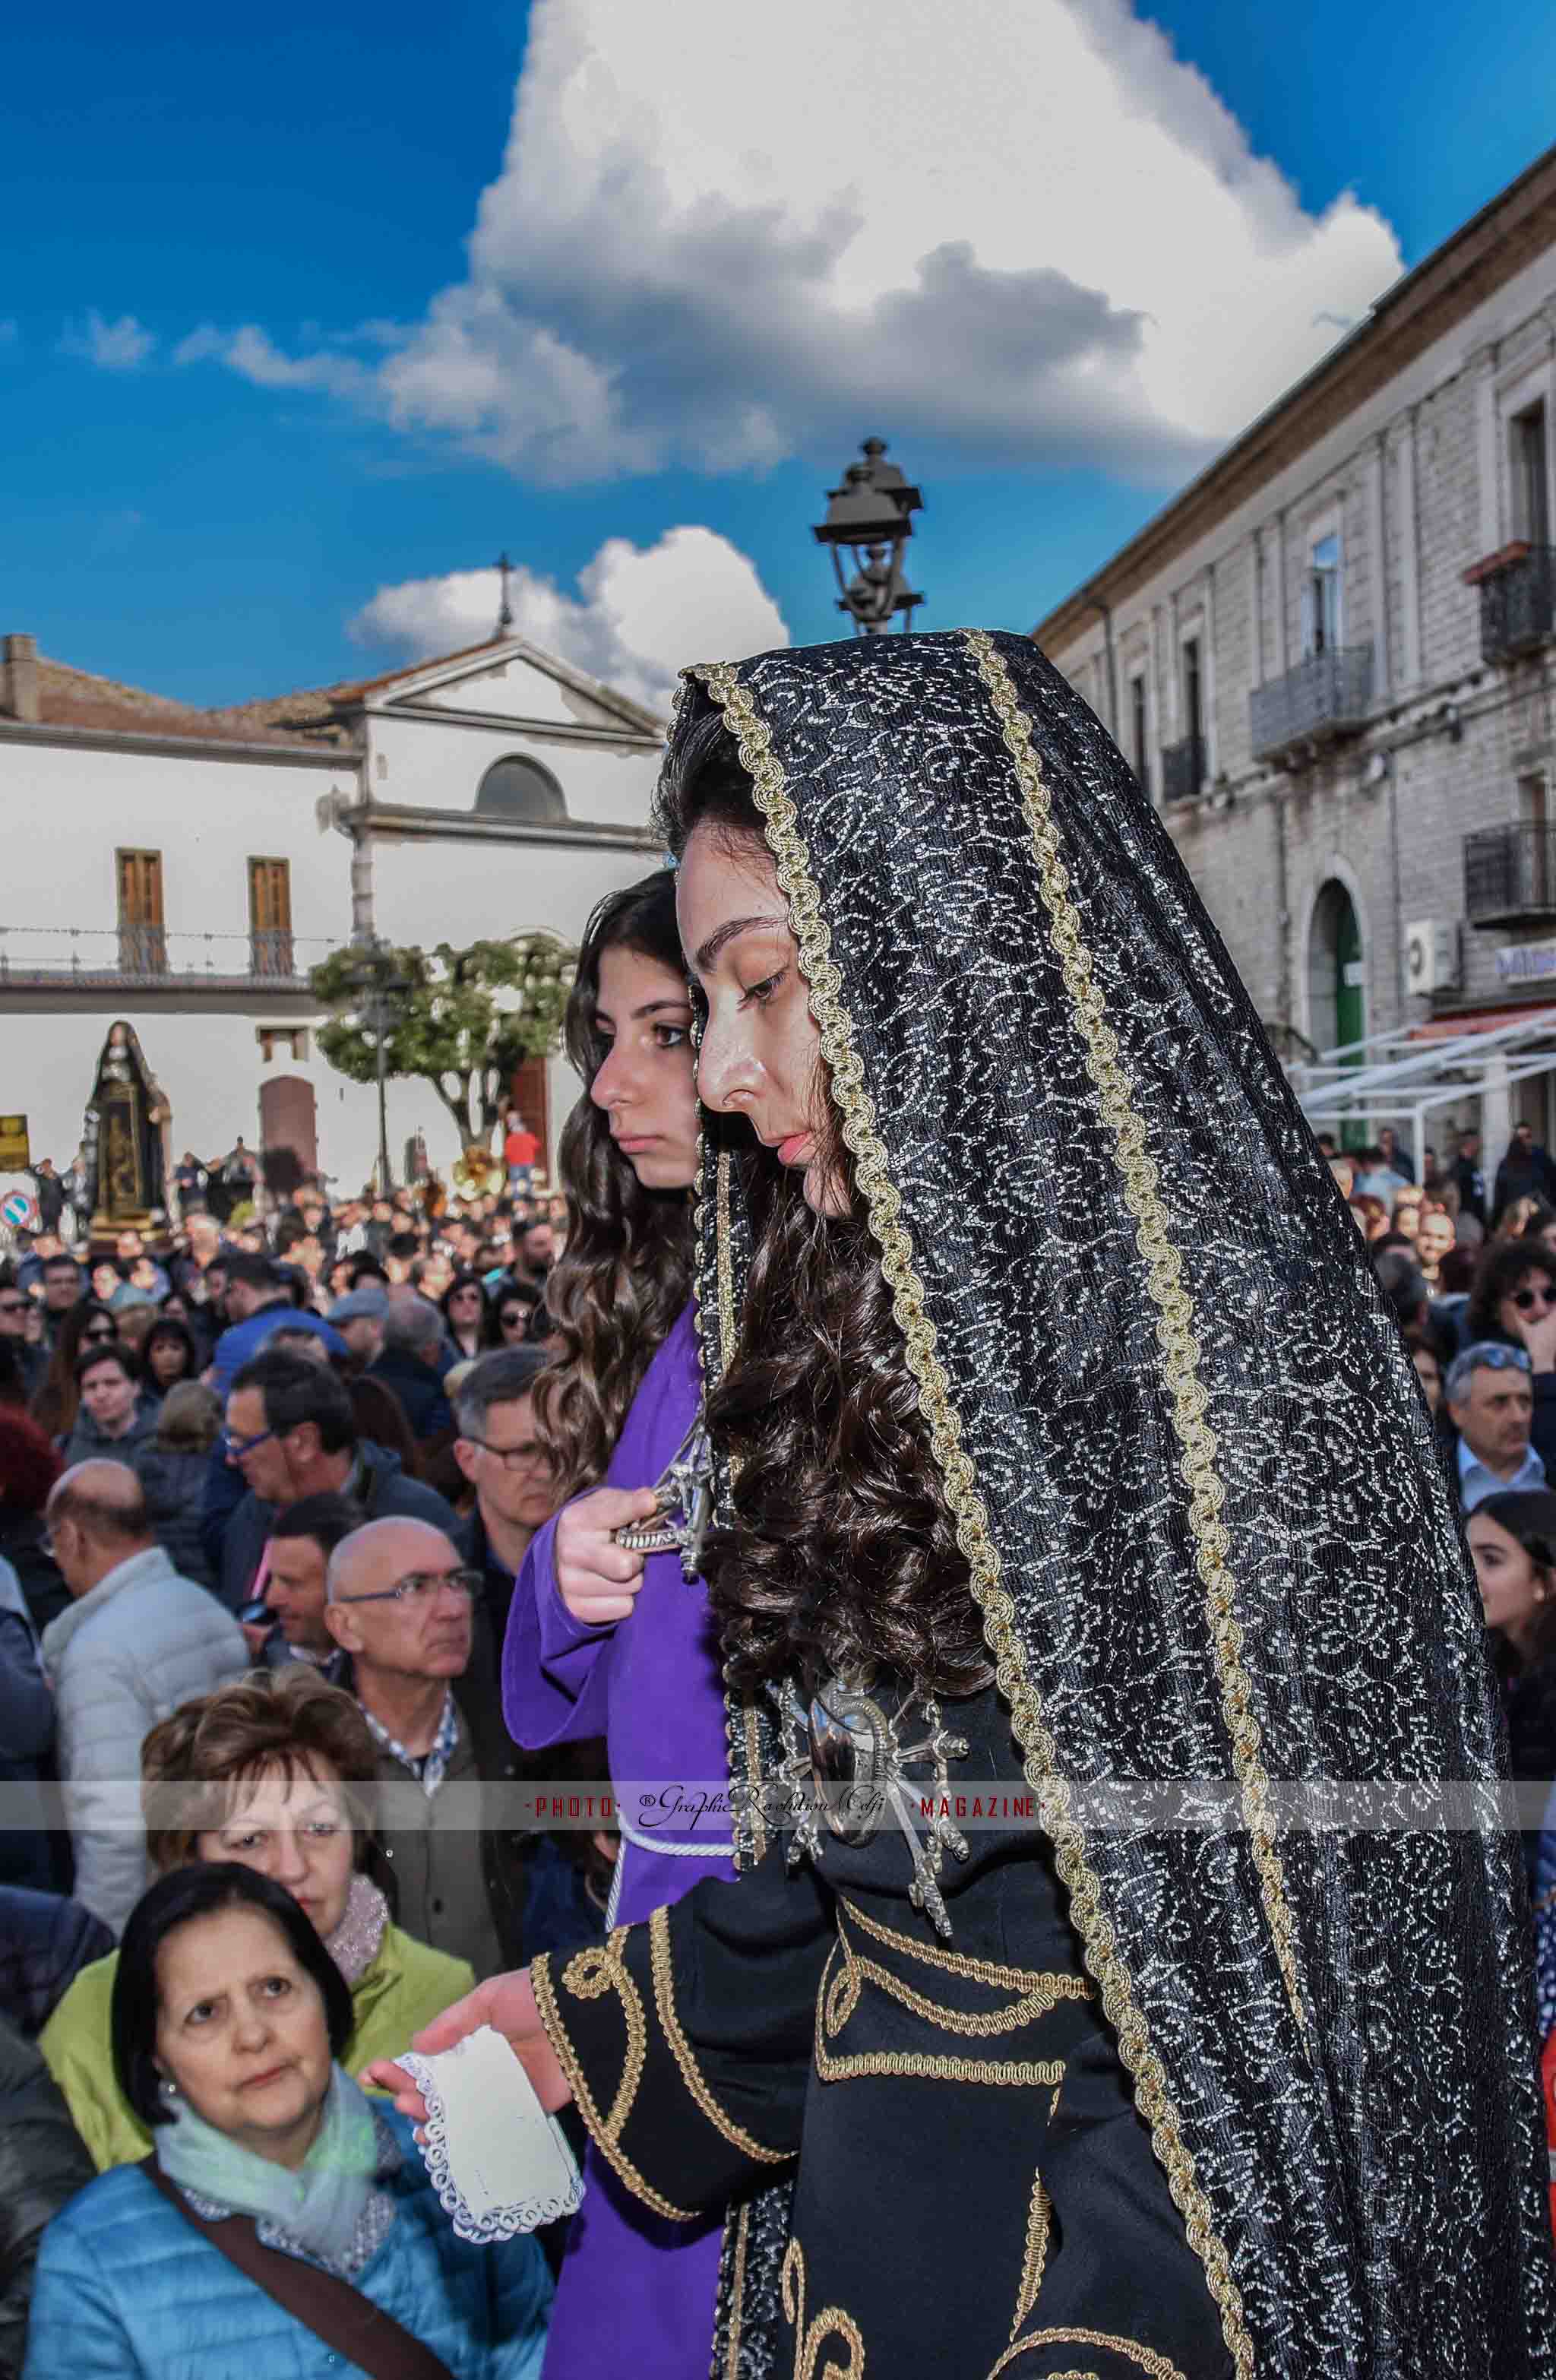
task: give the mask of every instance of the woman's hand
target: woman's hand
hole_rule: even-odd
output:
[[[566,1505],[558,1519],[554,1542],[554,1566],[558,1588],[565,1607],[575,1620],[589,1626],[621,1621],[630,1615],[644,1571],[644,1555],[614,1545],[610,1532],[627,1524],[650,1522],[658,1512],[654,1489],[626,1490],[602,1488]]]
[[[1517,1330],[1529,1354],[1532,1370],[1536,1375],[1556,1370],[1556,1308],[1536,1320],[1526,1319],[1520,1314],[1517,1318]]]
[[[413,2038],[412,2050],[430,2057],[444,2052],[484,2025],[492,2027],[508,2041],[548,2114],[568,2103],[572,2092],[541,2026],[527,1967],[494,1977],[453,2005]],[[426,2122],[428,2111],[419,2085],[393,2059],[380,2058],[362,2070],[359,2079],[363,2084],[392,2093],[396,2107],[419,2125]]]

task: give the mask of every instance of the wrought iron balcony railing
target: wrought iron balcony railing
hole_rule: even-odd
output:
[[[1275,759],[1362,729],[1372,697],[1373,649],[1369,644],[1332,648],[1307,655],[1282,677],[1250,691],[1251,751],[1256,759]]]
[[[1520,543],[1475,574],[1478,585],[1482,659],[1490,663],[1502,663],[1536,648],[1556,633],[1556,547]]]
[[[251,931],[247,934],[170,933],[163,927],[127,925],[106,929],[0,925],[0,987],[169,989],[248,987],[268,990],[305,991],[309,971],[346,939],[298,938],[286,931]]]
[[[1481,928],[1556,919],[1556,828],[1532,824],[1508,824],[1470,832],[1464,843],[1465,913],[1472,927]]]
[[[1207,775],[1208,757],[1206,739],[1200,735],[1195,734],[1161,749],[1161,787],[1163,803],[1171,803],[1195,797],[1201,791]]]

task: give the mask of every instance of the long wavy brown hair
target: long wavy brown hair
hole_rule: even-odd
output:
[[[554,1462],[559,1501],[596,1484],[603,1476],[631,1402],[654,1355],[692,1291],[692,1212],[688,1193],[647,1190],[610,1137],[608,1121],[589,1093],[610,1046],[596,1026],[601,959],[610,948],[630,949],[683,977],[685,970],[675,919],[674,874],[663,868],[598,904],[586,929],[564,1026],[564,1047],[586,1087],[560,1135],[559,1170],[567,1202],[566,1249],[546,1278],[545,1302],[553,1332],[564,1342],[554,1362],[537,1379],[532,1398],[536,1426]]]
[[[849,1184],[848,1216],[824,1220],[804,1204],[799,1179],[753,1150],[738,1160],[754,1245],[734,1355],[709,1403],[710,1428],[732,1457],[734,1525],[710,1533],[703,1568],[723,1628],[729,1681],[747,1689],[796,1668],[812,1685],[833,1673],[861,1679],[884,1667],[919,1694],[968,1694],[992,1678],[966,1560],[958,1547],[901,1336],[819,1051],[818,1160]],[[732,737],[711,716],[688,730],[660,790],[659,822],[677,859],[697,827],[707,826],[732,850],[770,862],[750,786]]]

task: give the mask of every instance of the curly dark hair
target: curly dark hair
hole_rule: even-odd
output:
[[[611,1139],[607,1119],[589,1094],[610,1047],[595,1025],[602,957],[610,948],[630,949],[683,977],[685,972],[675,919],[674,875],[663,869],[597,904],[586,929],[564,1024],[564,1048],[586,1087],[560,1135],[559,1168],[567,1200],[566,1249],[547,1274],[544,1300],[550,1329],[564,1342],[554,1362],[538,1379],[532,1399],[537,1429],[553,1462],[560,1502],[598,1482],[603,1475],[628,1410],[650,1362],[692,1292],[692,1213],[687,1193],[648,1190]]]
[[[1485,1340],[1505,1339],[1508,1335],[1497,1320],[1497,1308],[1503,1299],[1514,1293],[1532,1275],[1542,1274],[1556,1287],[1556,1253],[1540,1242],[1518,1238],[1490,1242],[1485,1249],[1475,1276],[1465,1318],[1461,1344],[1467,1345]]]
[[[837,1220],[820,1218],[805,1204],[799,1179],[752,1150],[737,1158],[752,1233],[752,1257],[734,1355],[709,1403],[710,1427],[732,1458],[734,1525],[710,1532],[703,1566],[723,1630],[730,1683],[748,1689],[796,1667],[810,1684],[834,1673],[861,1679],[884,1667],[918,1694],[968,1694],[988,1683],[993,1671],[902,1338],[831,1096],[813,1104],[828,1120],[818,1133],[817,1163],[848,1184],[851,1211]],[[731,847],[767,855],[748,779],[730,734],[712,717],[695,723],[681,742],[659,792],[658,823],[678,859],[696,828],[709,827]],[[818,1087],[828,1087],[827,1071],[818,1050]]]

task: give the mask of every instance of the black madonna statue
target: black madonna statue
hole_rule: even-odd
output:
[[[703,1562],[723,1630],[740,1867],[595,1948],[489,1984],[421,2038],[432,2051],[478,2021],[500,2024],[550,2105],[572,2096],[622,2182],[659,2216],[727,2207],[716,2372],[725,2380],[1552,2380],[1556,2313],[1517,1838],[1500,1828],[1498,1726],[1478,1600],[1412,1369],[1322,1159],[1167,834],[1088,709],[1025,638],[970,633],[869,638],[688,672],[661,793],[683,942],[702,1013],[698,1084],[707,1111],[699,1280],[716,1501]]]
[[[127,1022],[118,1019],[109,1028],[86,1114],[84,1149],[93,1232],[147,1225],[165,1219],[167,1151],[166,1135],[172,1115],[164,1093],[148,1069],[136,1032]]]

